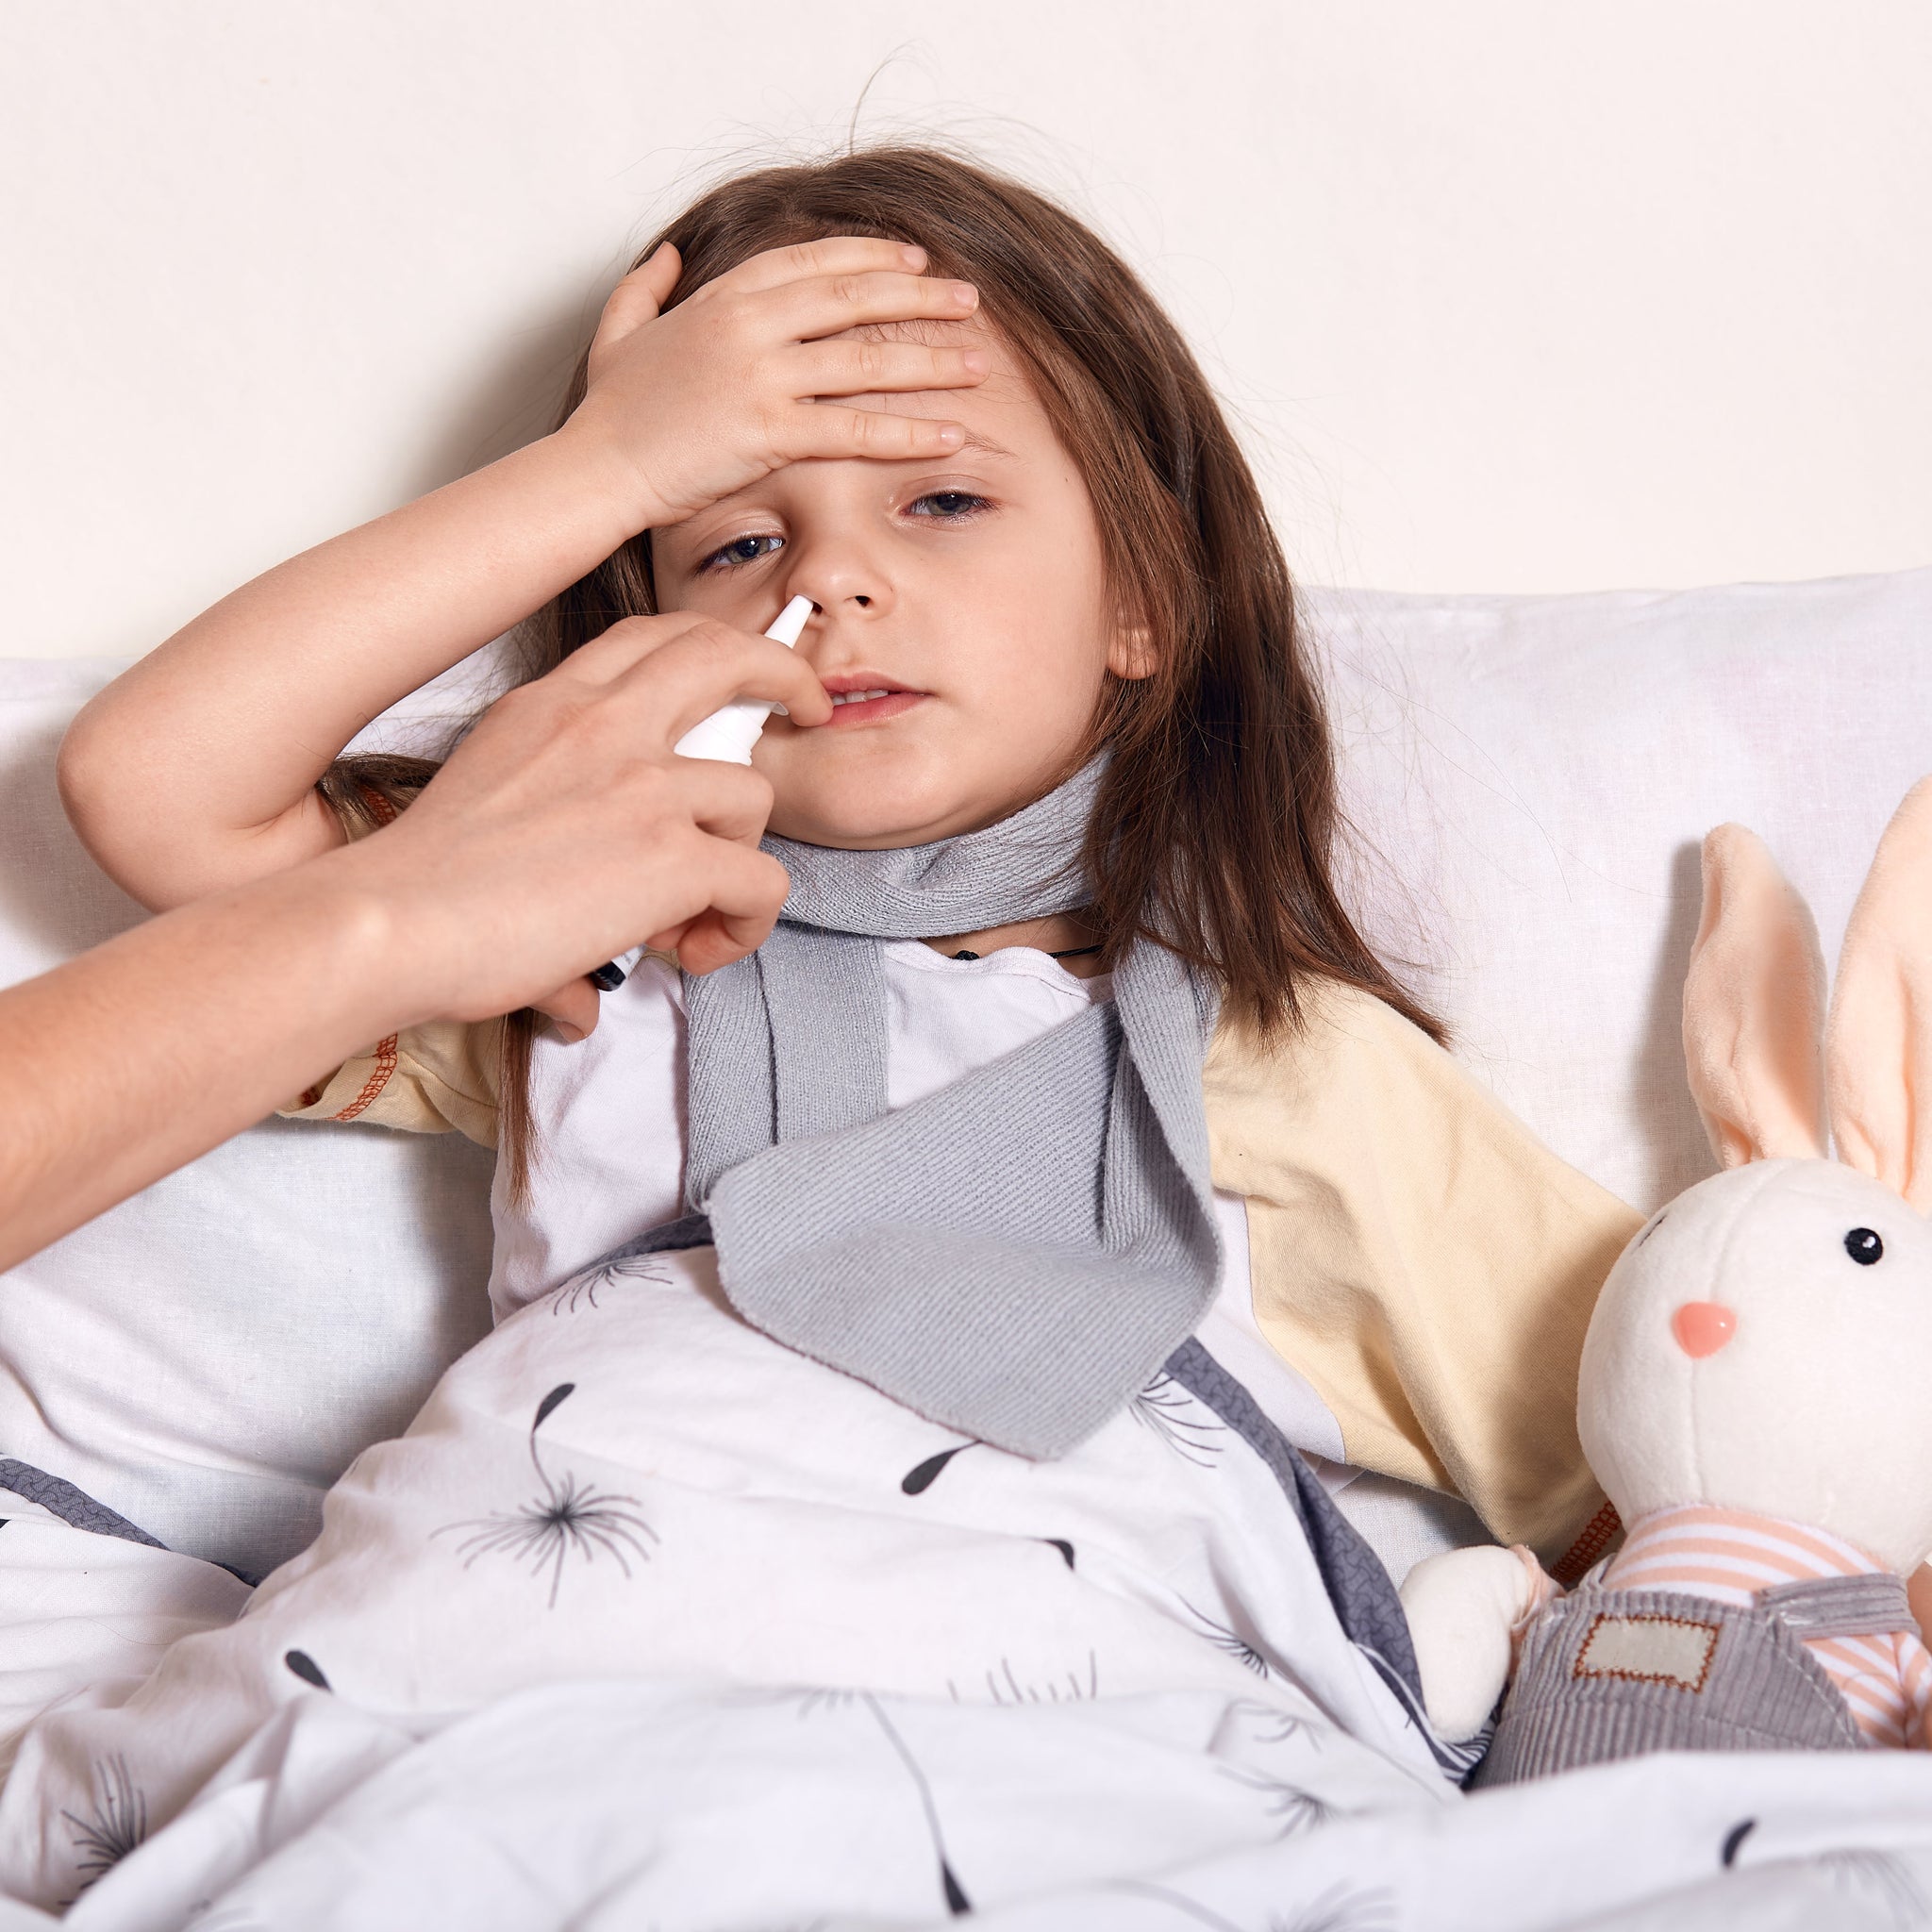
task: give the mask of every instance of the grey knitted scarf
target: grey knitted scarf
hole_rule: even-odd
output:
[[[863,1379],[938,1423],[1031,1457],[1058,1457],[1090,1435],[1149,1381],[1206,1312],[1220,1269],[1200,1076],[1214,999],[1168,951],[1141,941],[1114,971],[1113,996],[919,1102],[887,1112],[887,993],[879,941],[968,931],[1075,909],[1089,898],[1077,858],[1101,773],[1097,761],[1044,798],[994,826],[914,849],[850,852],[766,839],[792,878],[781,924],[756,956],[686,985],[689,1054],[687,1202],[708,1218],[724,1291],[744,1319],[787,1345]]]

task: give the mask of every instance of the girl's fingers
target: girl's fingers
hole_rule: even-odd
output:
[[[971,387],[984,381],[991,366],[991,353],[981,346],[934,346],[914,342],[877,341],[839,341],[809,343],[796,353],[808,387],[803,393],[814,397],[928,391]]]
[[[876,271],[868,273],[824,275],[784,286],[761,295],[759,304],[775,335],[800,341],[833,336],[856,326],[919,320],[963,321],[978,310],[978,292],[971,283],[906,274]]]
[[[590,352],[592,362],[600,361],[612,346],[640,326],[656,319],[681,273],[681,260],[675,248],[667,242],[617,284],[602,311]]]
[[[789,413],[781,434],[787,446],[778,452],[787,461],[860,458],[884,461],[931,459],[959,450],[966,437],[964,426],[957,423],[852,408],[831,402],[800,405]]]
[[[926,265],[926,252],[916,245],[861,237],[829,237],[772,250],[754,257],[717,278],[713,286],[751,293],[812,277],[890,271],[917,275]]]
[[[667,240],[633,273],[649,291],[656,307],[660,309],[678,281],[683,266],[680,251]]]

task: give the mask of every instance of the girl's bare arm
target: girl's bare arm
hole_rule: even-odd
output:
[[[289,867],[340,843],[343,835],[314,785],[350,739],[389,705],[521,621],[641,530],[675,523],[787,462],[811,457],[925,457],[958,446],[958,425],[819,401],[846,395],[972,386],[986,374],[980,351],[834,339],[860,324],[970,314],[977,298],[966,286],[923,276],[924,251],[846,237],[758,256],[660,315],[681,264],[668,246],[618,285],[596,331],[585,400],[560,431],[366,525],[302,554],[231,593],[108,686],[76,719],[60,755],[60,783],[70,817],[102,868],[144,904],[164,908]]]
[[[348,741],[379,711],[512,625],[634,534],[580,439],[551,437],[362,527],[300,555],[234,591],[125,674],[89,705],[71,728],[58,763],[63,800],[79,834],[104,870],[151,908],[166,908],[301,862],[342,841],[341,825],[313,787]]]

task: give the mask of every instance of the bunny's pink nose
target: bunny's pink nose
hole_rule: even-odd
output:
[[[1692,1358],[1702,1358],[1714,1354],[1728,1342],[1736,1329],[1736,1312],[1724,1305],[1707,1301],[1694,1301],[1678,1306],[1672,1317],[1672,1330],[1680,1347]]]

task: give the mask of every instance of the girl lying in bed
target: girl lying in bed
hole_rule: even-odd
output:
[[[613,630],[636,658],[699,625],[761,629],[794,596],[813,606],[798,648],[836,700],[829,724],[771,721],[748,774],[719,766],[715,828],[767,845],[792,876],[787,920],[756,956],[715,972],[729,915],[658,936],[613,992],[575,981],[530,1014],[388,1038],[288,1110],[303,1117],[463,1131],[499,1148],[492,1299],[500,1321],[541,1301],[577,1312],[625,1269],[722,1295],[741,1331],[890,1404],[912,1432],[900,1493],[922,1495],[961,1448],[987,1469],[1075,1460],[1124,1416],[1202,1429],[1235,1426],[1178,1365],[1210,1324],[1249,1421],[1312,1455],[1461,1493],[1501,1541],[1526,1542],[1561,1575],[1583,1567],[1613,1532],[1574,1437],[1575,1362],[1596,1287],[1638,1218],[1556,1158],[1464,1076],[1354,926],[1334,887],[1335,775],[1322,697],[1284,564],[1250,471],[1182,339],[1126,266],[1079,222],[1032,192],[941,152],[888,147],[730,179],[676,218],[613,293],[550,437],[244,586],[137,666],[82,714],[62,758],[69,808],[103,866],[149,905],[168,905],[296,861],[402,809],[427,768],[340,755],[369,717],[524,619],[531,672]],[[641,1566],[664,1528],[626,1479],[603,1524],[541,1546],[553,1606],[578,1558]],[[532,1403],[577,1385],[555,1367],[549,1388],[505,1396],[546,1489]],[[721,1444],[752,1424],[725,1375],[708,1423]],[[494,1511],[429,1507],[488,1544]],[[1186,1607],[1225,1635],[1241,1617]]]
[[[1306,1384],[1293,1434],[1307,1451],[1462,1493],[1496,1533],[1560,1564],[1600,1514],[1571,1418],[1576,1355],[1595,1289],[1633,1219],[1524,1133],[1464,1077],[1353,925],[1334,888],[1335,778],[1321,693],[1283,560],[1251,474],[1191,354],[1139,280],[1088,228],[1038,194],[943,153],[895,147],[729,179],[675,219],[613,293],[552,436],[244,586],[143,660],[84,713],[62,757],[69,808],[103,866],[150,906],[169,905],[298,860],[396,808],[424,772],[338,754],[369,717],[525,618],[531,673],[616,626],[639,655],[700,623],[758,630],[794,595],[814,606],[799,648],[838,703],[828,727],[771,721],[748,778],[719,769],[718,823],[776,853],[793,875],[792,920],[756,961],[713,975],[715,931],[671,933],[603,1003],[586,981],[500,1024],[426,1027],[380,1042],[291,1112],[466,1133],[500,1148],[492,1300],[501,1317],[648,1230],[706,1211],[735,1305],[770,1332],[965,1430],[1033,1455],[1062,1451],[1116,1408],[1199,1322],[1221,1278]]]

